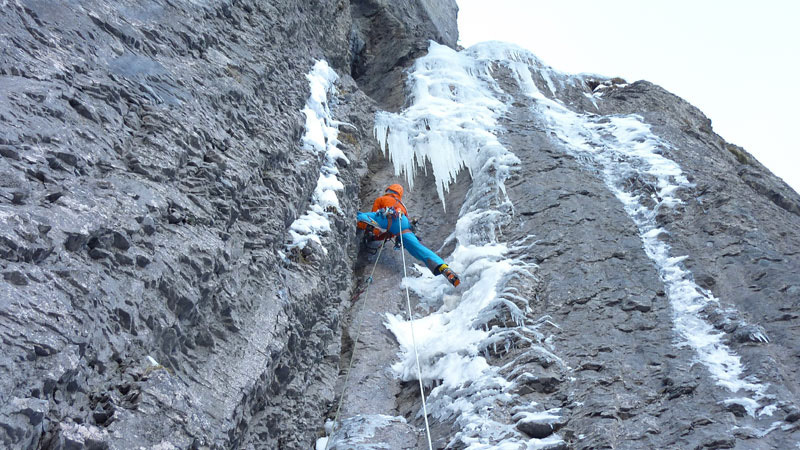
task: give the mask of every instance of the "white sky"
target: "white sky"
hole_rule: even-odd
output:
[[[460,44],[466,47],[481,41],[496,40],[512,42],[530,50],[555,69],[573,73],[584,72],[623,77],[630,82],[645,78],[690,102],[711,119],[714,130],[729,142],[741,146],[800,193],[800,125],[795,111],[800,105],[800,0],[600,0],[458,0]]]

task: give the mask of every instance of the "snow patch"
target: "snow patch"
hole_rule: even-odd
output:
[[[764,416],[762,415],[770,416],[770,417],[774,414],[778,407],[777,404],[771,404],[769,405],[764,407],[758,412],[758,416]]]
[[[330,231],[329,214],[341,212],[336,191],[341,191],[344,187],[337,177],[338,173],[337,160],[349,162],[344,154],[338,147],[338,127],[341,123],[333,120],[328,103],[328,96],[337,93],[334,84],[338,76],[325,60],[318,60],[306,76],[309,81],[310,95],[302,112],[306,117],[304,134],[302,138],[303,148],[323,157],[320,173],[308,210],[291,224],[289,231],[291,239],[288,249],[305,247],[311,240],[320,245],[326,254],[328,250],[321,244],[321,236]]]

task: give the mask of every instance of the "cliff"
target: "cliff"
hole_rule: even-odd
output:
[[[350,288],[356,250],[352,225],[366,156],[377,149],[371,130],[375,105],[348,75],[357,67],[381,77],[426,48],[428,38],[454,41],[455,6],[445,2],[250,1],[24,2],[9,3],[0,15],[5,43],[0,60],[1,235],[3,356],[0,365],[3,442],[13,448],[138,447],[239,447],[255,440],[261,448],[307,448],[315,438],[334,393],[341,332],[339,318]],[[341,209],[331,216],[326,250],[287,251],[290,225],[308,209],[325,158],[301,142],[307,117],[302,113],[311,93],[307,74],[319,59],[328,60],[341,76],[337,93],[328,100],[337,119],[351,123],[339,136],[345,157],[338,161]],[[393,37],[391,51],[378,38],[360,42],[358,35]]]
[[[19,1],[6,6],[0,16],[5,42],[0,58],[0,319],[3,339],[0,366],[0,441],[11,448],[310,448],[322,435],[344,391],[343,407],[328,448],[380,445],[396,448],[427,448],[413,353],[418,350],[435,448],[784,448],[800,439],[798,336],[800,293],[800,197],[744,150],[720,139],[702,112],[652,83],[559,73],[522,48],[494,42],[456,51],[455,2],[440,0],[227,1],[92,2]],[[463,277],[456,289],[408,259],[406,280],[400,253],[385,247],[368,292],[360,297],[376,256],[364,251],[352,221],[388,184],[400,181],[409,189],[404,202],[420,222],[418,234]],[[404,285],[410,289],[415,322],[408,322]]]

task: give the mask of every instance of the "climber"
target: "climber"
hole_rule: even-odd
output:
[[[376,240],[383,240],[395,237],[400,237],[405,248],[413,256],[424,263],[434,275],[442,275],[454,286],[461,284],[458,275],[448,267],[440,257],[422,244],[413,232],[413,225],[407,217],[407,210],[401,199],[404,191],[402,186],[398,184],[392,184],[385,191],[385,195],[378,197],[373,204],[372,213],[359,212],[357,217],[359,229],[364,229],[366,234]]]

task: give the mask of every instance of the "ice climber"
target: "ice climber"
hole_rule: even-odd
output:
[[[388,239],[402,235],[402,244],[410,254],[425,264],[434,275],[442,275],[454,286],[461,284],[458,275],[437,255],[422,244],[413,232],[412,225],[407,216],[407,210],[401,199],[404,191],[402,186],[398,184],[392,184],[385,190],[385,194],[374,201],[371,213],[359,212],[357,216],[359,228],[363,229],[376,240]]]

